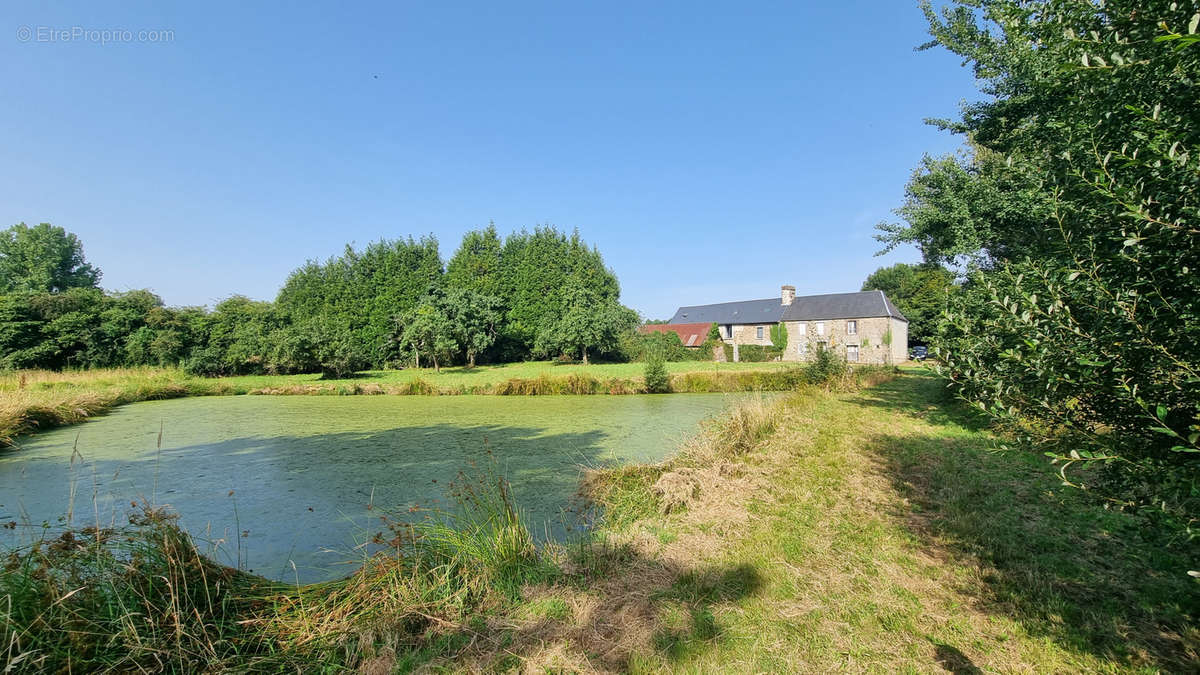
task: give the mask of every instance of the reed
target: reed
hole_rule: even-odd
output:
[[[536,544],[504,478],[471,479],[461,474],[455,489],[458,510],[415,523],[387,520],[389,536],[376,538],[379,549],[353,575],[337,581],[307,585],[282,584],[217,564],[204,555],[171,515],[145,507],[125,528],[70,530],[8,554],[0,581],[0,643],[7,672],[201,672],[230,670],[339,670],[395,658],[396,653],[435,636],[462,632],[466,619],[484,607],[514,602],[523,586],[553,578],[558,572],[554,549]]]
[[[215,662],[255,650],[242,619],[251,615],[254,603],[271,583],[214,563],[201,554],[170,517],[148,509],[124,530],[76,529],[7,555],[4,574],[0,576],[0,613],[5,661],[12,672],[172,671],[185,672],[204,669]]]
[[[148,377],[133,376],[122,379],[90,378],[85,375],[62,380],[43,379],[35,375],[28,378],[26,386],[11,387],[0,384],[0,444],[11,444],[16,436],[42,429],[78,423],[96,415],[103,414],[115,406],[138,401],[239,393],[226,382],[183,377],[179,381],[160,376]]]
[[[630,379],[622,378],[602,378],[582,373],[573,373],[562,376],[552,376],[544,373],[534,378],[511,378],[475,392],[506,396],[564,395],[589,395],[639,393],[642,387]]]

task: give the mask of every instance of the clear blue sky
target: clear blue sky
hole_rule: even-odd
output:
[[[240,3],[64,3],[40,1],[7,3],[0,40],[0,79],[6,96],[0,111],[0,224],[52,222],[78,234],[108,289],[151,288],[171,304],[211,304],[235,292],[272,300],[289,271],[307,260],[339,253],[345,243],[433,233],[448,259],[464,231],[495,221],[502,233],[543,223],[578,231],[598,247],[621,280],[623,301],[651,318],[668,317],[678,305],[774,296],[782,283],[796,284],[799,294],[855,290],[875,267],[919,258],[912,248],[877,258],[872,227],[902,201],[904,183],[924,152],[951,152],[959,141],[922,124],[922,118],[954,115],[961,101],[977,97],[971,74],[945,51],[913,52],[928,36],[915,0],[766,3],[639,2],[325,3],[305,9],[288,2],[247,8]],[[71,36],[73,30],[130,30],[132,41],[102,44],[96,34]],[[140,41],[140,31],[172,30],[169,41]],[[67,31],[67,39],[50,40],[49,29]]]

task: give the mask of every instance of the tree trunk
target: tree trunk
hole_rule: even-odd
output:
[[[475,366],[476,357],[474,352],[470,351],[468,354],[468,368],[472,370]]]
[[[584,365],[588,365],[588,361],[587,348],[583,346],[582,351],[582,357],[583,363]]]
[[[420,352],[414,348],[415,364],[416,369],[420,369]]]
[[[435,373],[439,373],[440,375],[440,368],[438,360],[435,354],[431,356],[435,370]]]

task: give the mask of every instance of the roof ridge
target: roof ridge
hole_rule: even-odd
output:
[[[737,304],[755,302],[780,301],[780,298],[767,298],[747,300],[731,301],[716,303],[709,303],[687,306],[681,306],[680,309],[684,309],[692,307],[707,307],[716,305]]]

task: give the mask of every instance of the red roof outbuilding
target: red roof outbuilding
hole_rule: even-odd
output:
[[[685,347],[700,347],[705,341],[711,326],[711,323],[685,323],[681,324],[650,324],[642,326],[639,331],[643,334],[673,332],[677,334]]]

